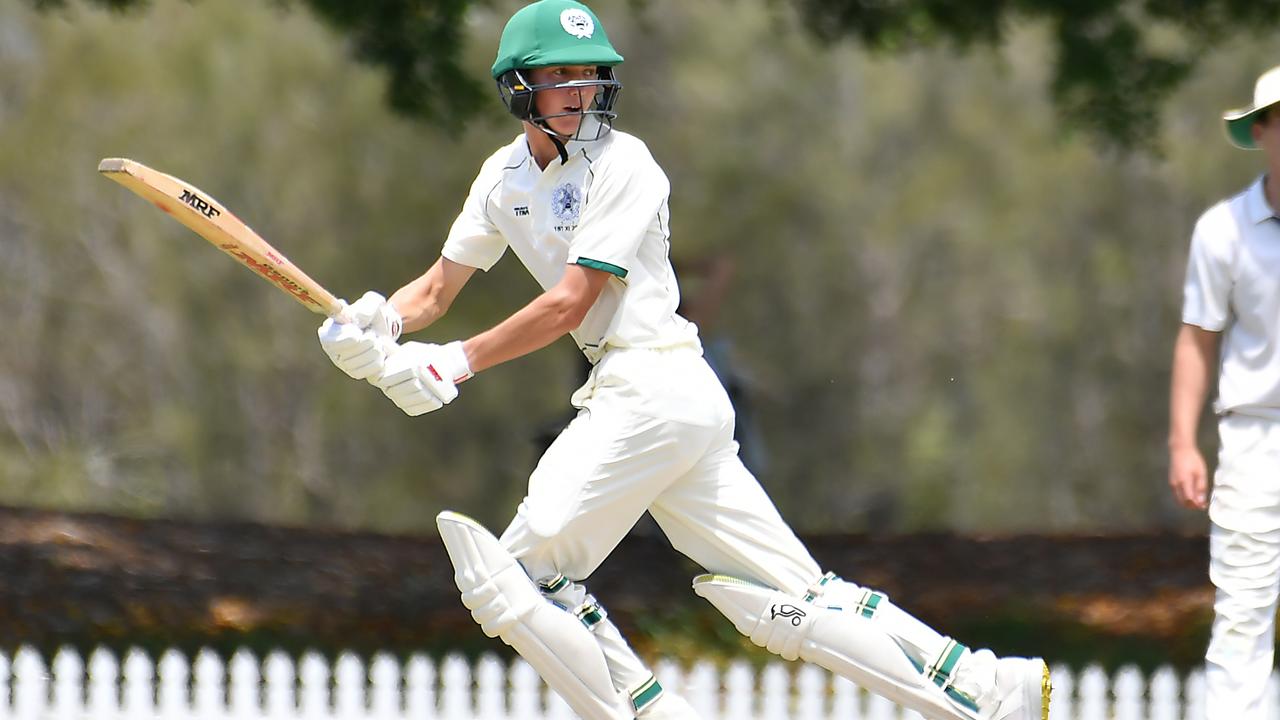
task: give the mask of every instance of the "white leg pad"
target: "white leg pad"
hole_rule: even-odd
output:
[[[782,592],[723,575],[701,575],[692,582],[695,593],[708,600],[754,643],[788,660],[800,659],[823,667],[924,716],[936,720],[975,720],[980,717],[975,708],[967,707],[948,696],[944,690],[926,677],[895,640],[873,621],[857,613],[817,606]]]
[[[500,638],[515,649],[568,704],[584,720],[631,720],[634,716],[628,696],[614,689],[603,654],[593,634],[578,619],[547,601],[541,594],[518,563],[485,528],[466,516],[447,511],[437,515],[437,525],[455,570],[455,581],[462,594],[462,600],[487,636]]]

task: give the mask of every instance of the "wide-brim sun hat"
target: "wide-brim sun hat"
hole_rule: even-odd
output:
[[[1244,149],[1257,149],[1252,136],[1252,127],[1259,113],[1275,105],[1280,103],[1280,65],[1265,72],[1257,80],[1252,104],[1244,107],[1226,111],[1223,116],[1229,141],[1237,147]]]

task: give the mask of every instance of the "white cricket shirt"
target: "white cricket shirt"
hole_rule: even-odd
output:
[[[572,336],[589,360],[594,364],[607,349],[617,347],[662,348],[682,346],[700,347],[695,326],[675,313],[680,297],[670,260],[668,215],[669,181],[641,140],[614,129],[599,141],[570,144],[567,162],[554,159],[543,171],[532,158],[523,133],[486,159],[444,244],[442,255],[455,262],[488,271],[509,246],[544,290],[560,281],[567,264],[578,264],[612,274],[597,300]]]
[[[1236,412],[1280,419],[1280,223],[1265,197],[1261,177],[1243,192],[1210,208],[1200,217],[1193,233],[1184,289],[1182,322],[1222,333],[1218,397],[1214,405],[1217,413]]]

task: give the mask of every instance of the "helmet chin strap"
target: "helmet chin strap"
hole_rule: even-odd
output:
[[[537,128],[545,133],[552,141],[558,153],[562,165],[567,162],[568,158],[567,148],[564,143],[560,138],[559,134],[553,131],[545,119],[539,118],[533,123]]]

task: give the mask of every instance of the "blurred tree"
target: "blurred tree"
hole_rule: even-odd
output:
[[[272,0],[275,5],[304,4],[320,19],[345,34],[355,58],[385,70],[388,76],[387,100],[396,111],[442,124],[456,123],[474,116],[483,101],[489,97],[462,63],[467,11],[475,0],[379,0],[375,2],[352,2],[348,0]],[[140,11],[152,4],[150,0],[89,0],[94,3],[118,11]],[[39,9],[65,8],[69,0],[29,0]]]
[[[976,44],[995,46],[1007,39],[1009,28],[1026,19],[1048,23],[1055,48],[1054,72],[1048,82],[1052,96],[1068,125],[1082,127],[1122,147],[1152,149],[1161,106],[1206,51],[1240,33],[1264,33],[1280,24],[1280,0],[1096,0],[1065,2],[1058,0],[986,0],[960,3],[947,0],[796,0],[809,31],[828,41],[851,36],[873,50],[900,52],[949,42],[963,49]],[[444,123],[457,123],[473,116],[483,96],[475,77],[460,64],[466,14],[476,0],[381,0],[377,3],[342,0],[284,0],[303,3],[321,18],[348,36],[357,58],[383,68],[389,76],[388,99],[395,110]],[[89,0],[117,10],[133,10],[147,5],[149,0]],[[28,0],[39,8],[64,7],[68,0]]]
[[[853,43],[815,43],[794,6],[765,0],[597,0],[598,10],[627,59],[618,127],[643,137],[672,179],[672,254],[679,263],[719,254],[734,256],[736,272],[715,328],[757,379],[758,418],[771,455],[764,482],[800,529],[1097,529],[1199,523],[1167,501],[1163,445],[1167,367],[1188,235],[1197,212],[1252,178],[1254,156],[1227,148],[1216,112],[1249,96],[1257,70],[1275,62],[1273,40],[1247,37],[1207,52],[1160,112],[1163,157],[1102,151],[1085,137],[1065,134],[1043,89],[1054,73],[1054,27],[1045,19],[1011,23],[1000,46],[871,53]],[[27,0],[0,0],[0,306],[7,310],[0,356],[0,501],[60,507],[426,531],[440,507],[457,507],[494,526],[507,521],[534,461],[535,423],[563,412],[574,383],[574,348],[567,342],[485,373],[445,412],[408,420],[371,388],[333,371],[315,344],[313,317],[93,170],[103,155],[131,156],[199,184],[341,296],[395,288],[432,262],[481,159],[518,131],[494,97],[491,112],[448,127],[412,122],[385,104],[386,74],[352,61],[341,33],[308,13],[257,0],[153,0],[146,12],[115,12],[85,1],[41,13]],[[422,337],[446,340],[481,330],[530,299],[537,287],[511,258],[473,280],[452,312]],[[512,0],[470,10],[459,64],[482,76]]]
[[[960,3],[943,0],[799,0],[807,25],[817,36],[830,40],[853,36],[871,49],[895,52],[949,42],[963,48],[979,43],[994,46],[1007,40],[1009,29],[1022,20],[1044,21],[1049,27],[1055,50],[1054,69],[1050,84],[1052,97],[1069,124],[1082,126],[1121,145],[1151,148],[1163,101],[1187,77],[1204,53],[1240,33],[1262,34],[1280,25],[1280,3],[1276,0],[1095,0],[1064,2],[1060,0],[986,0]]]

